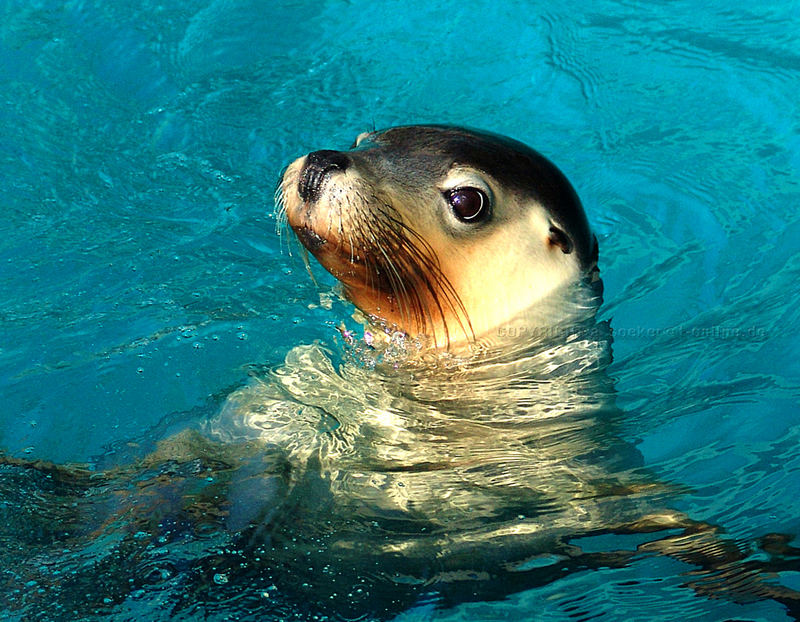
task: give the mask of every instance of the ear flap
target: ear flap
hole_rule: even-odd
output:
[[[570,254],[573,250],[573,243],[564,231],[556,227],[551,225],[549,232],[548,241],[550,245],[560,248],[564,254]]]

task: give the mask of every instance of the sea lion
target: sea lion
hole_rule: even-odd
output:
[[[0,456],[0,492],[7,496],[0,533],[0,564],[11,570],[0,584],[0,594],[16,617],[86,618],[106,614],[168,619],[176,617],[389,620],[423,607],[460,607],[472,600],[491,601],[596,569],[613,581],[612,569],[642,571],[641,583],[669,580],[668,599],[684,583],[702,597],[748,603],[772,599],[797,614],[800,596],[774,581],[769,573],[795,569],[798,550],[790,545],[792,535],[769,534],[758,544],[725,539],[717,528],[667,508],[676,488],[662,483],[644,468],[642,456],[624,432],[625,414],[615,406],[609,326],[590,315],[571,325],[569,339],[554,333],[466,357],[434,355],[393,364],[365,365],[346,348],[335,357],[323,344],[297,345],[278,368],[254,372],[254,379],[195,413],[194,422],[130,464],[96,464],[86,470]],[[347,293],[362,310],[410,334],[431,335],[437,348],[479,338],[519,316],[557,324],[571,297],[596,276],[597,246],[572,188],[545,158],[510,140],[452,128],[416,127],[367,135],[349,152],[315,152],[288,167],[282,186],[284,214],[306,247],[344,283]],[[685,575],[664,577],[646,565],[653,554],[681,561]],[[613,604],[598,603],[593,615],[614,615]],[[565,618],[575,613],[574,599],[561,599]],[[564,583],[558,591],[583,588],[586,583]]]
[[[437,347],[451,346],[507,329],[509,321],[548,328],[567,314],[568,300],[575,300],[575,284],[597,281],[598,246],[575,190],[559,169],[542,155],[516,140],[480,131],[444,126],[406,126],[361,134],[349,151],[317,150],[292,162],[284,173],[279,192],[280,212],[302,243],[328,271],[343,283],[347,297],[363,312],[413,336],[428,335]]]

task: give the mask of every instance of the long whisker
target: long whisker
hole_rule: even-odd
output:
[[[289,175],[287,176],[282,176],[282,180],[275,189],[274,196],[274,212],[276,220],[276,232],[280,241],[280,249],[282,253],[283,248],[284,232],[288,234],[289,228],[286,201],[287,193],[289,188],[293,187],[296,182],[296,175]],[[285,239],[287,240],[287,252],[291,257],[291,243],[295,236],[287,235]]]
[[[421,281],[421,285],[427,290],[433,300],[445,330],[445,337],[448,342],[450,333],[445,317],[446,308],[450,310],[455,317],[465,335],[474,338],[474,331],[469,316],[463,303],[453,285],[442,271],[434,250],[426,240],[414,230],[398,219],[392,218],[393,223],[402,231],[407,249],[403,255],[411,259],[412,265],[416,263],[417,270],[415,275]]]
[[[411,311],[408,306],[412,297],[406,285],[406,281],[393,259],[394,249],[390,243],[396,241],[397,233],[385,225],[381,219],[372,217],[372,226],[367,228],[370,237],[370,241],[379,252],[383,259],[382,264],[383,272],[388,278],[392,293],[400,308],[401,316],[404,320],[411,319]]]

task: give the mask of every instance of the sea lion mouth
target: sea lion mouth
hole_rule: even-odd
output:
[[[294,228],[294,231],[300,241],[309,251],[313,253],[318,250],[327,243],[327,240],[321,236],[308,226],[302,226],[300,227]]]
[[[355,246],[353,236],[343,236],[329,227],[323,232],[318,232],[311,223],[305,222],[301,224],[290,224],[297,238],[306,249],[319,260],[322,265],[340,279],[345,275],[353,276],[355,272],[363,269],[375,251],[365,245]],[[361,275],[362,280],[367,276]]]

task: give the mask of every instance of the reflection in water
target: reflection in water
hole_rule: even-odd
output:
[[[43,607],[59,615],[146,613],[152,619],[200,615],[348,619],[387,619],[421,602],[445,606],[467,601],[496,599],[585,569],[622,567],[647,552],[665,554],[701,568],[688,584],[699,593],[738,599],[772,598],[797,606],[793,593],[764,581],[759,569],[740,563],[745,554],[711,528],[664,509],[671,490],[642,469],[638,452],[618,434],[621,417],[606,370],[611,357],[608,328],[589,319],[552,339],[542,335],[502,346],[486,346],[470,357],[412,355],[390,342],[373,351],[360,342],[337,365],[320,345],[295,347],[282,365],[233,393],[219,413],[198,431],[185,431],[162,442],[156,451],[134,466],[98,473],[8,460],[1,468],[2,497],[13,501],[5,506],[3,566],[14,569],[6,580],[11,610],[30,613]],[[635,548],[621,551],[619,542],[600,547],[592,535],[639,533]],[[791,550],[779,537],[771,541],[773,570]]]

